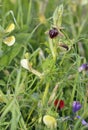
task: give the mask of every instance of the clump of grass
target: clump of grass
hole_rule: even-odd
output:
[[[88,96],[88,85],[87,81],[88,77],[87,50],[88,52],[87,43],[87,13],[87,1],[61,1],[37,0],[32,1],[14,0],[4,0],[0,2],[1,7],[0,10],[0,17],[1,15],[0,24],[0,130],[46,130],[50,129],[59,130],[78,130],[88,129],[88,116],[87,112],[88,106],[87,100]]]

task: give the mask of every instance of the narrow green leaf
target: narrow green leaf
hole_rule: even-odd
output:
[[[0,118],[0,121],[5,117],[8,112],[10,112],[12,107],[14,103],[14,100],[13,100],[5,106],[5,109]]]
[[[16,104],[14,104],[12,111],[12,115],[11,126],[11,130],[17,130],[19,120],[20,116],[20,113],[18,113],[16,108],[17,108]]]

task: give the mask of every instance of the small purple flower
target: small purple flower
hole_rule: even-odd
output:
[[[79,73],[80,72],[84,70],[88,70],[88,64],[84,63],[86,64],[82,64],[78,69]]]
[[[88,124],[83,118],[82,121],[81,121],[83,125],[87,125],[88,127]],[[82,117],[78,116],[76,117],[79,119]]]
[[[82,105],[81,106],[80,102],[76,101],[74,101],[72,106],[73,108],[73,112],[76,112],[81,109]]]

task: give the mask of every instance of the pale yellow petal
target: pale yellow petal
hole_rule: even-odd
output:
[[[5,29],[5,33],[9,33],[13,31],[15,29],[15,25],[16,24],[12,23]]]
[[[57,123],[55,118],[49,115],[45,115],[43,118],[43,121],[46,126],[51,129],[55,129],[57,127]]]
[[[11,46],[15,43],[15,37],[13,36],[9,36],[11,37],[5,37],[7,38],[3,39],[3,41],[6,45]]]

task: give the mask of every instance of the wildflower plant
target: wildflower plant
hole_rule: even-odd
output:
[[[80,130],[85,128],[88,129],[88,104],[87,102],[88,98],[87,89],[88,85],[87,81],[88,77],[88,72],[87,74],[88,67],[87,63],[88,57],[88,53],[87,41],[88,43],[87,32],[88,28],[87,23],[88,19],[87,12],[88,11],[87,7],[88,1],[72,1],[67,1],[63,0],[63,2],[57,0],[53,1],[45,0],[33,0],[26,1],[20,0],[10,0],[6,1],[0,1],[0,39],[0,130],[49,130],[49,129],[56,130]]]

